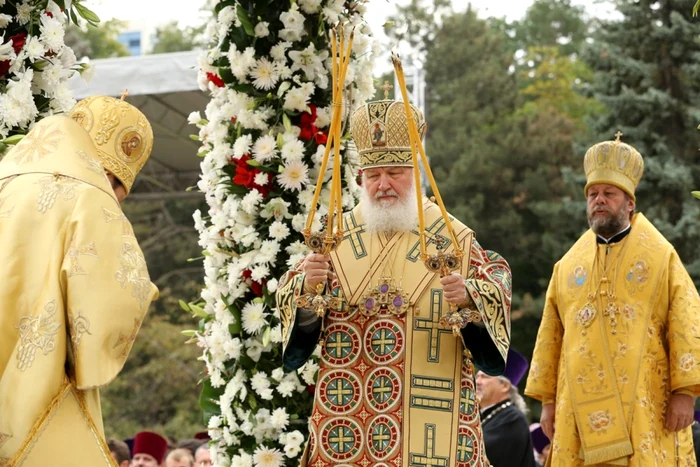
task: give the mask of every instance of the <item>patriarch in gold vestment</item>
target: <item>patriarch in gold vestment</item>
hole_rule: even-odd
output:
[[[643,158],[633,147],[620,141],[620,132],[617,140],[599,143],[588,150],[584,162],[589,229],[555,266],[549,287],[525,393],[543,402],[541,426],[552,442],[546,465],[568,467],[596,465],[649,466],[696,466],[691,433],[694,397],[700,394],[700,302],[696,289],[674,248],[641,213],[635,214],[635,190],[643,172]]]
[[[79,102],[68,116],[51,116],[40,121],[0,162],[0,243],[4,252],[0,267],[0,466],[46,467],[115,465],[105,441],[98,389],[111,382],[122,369],[151,301],[157,297],[157,289],[149,279],[146,264],[129,222],[121,210],[119,201],[131,190],[135,176],[149,157],[153,142],[151,126],[140,111],[123,100],[98,95]]]
[[[474,232],[454,218],[455,242],[437,205],[425,198],[422,205],[429,252],[451,253],[457,247],[465,253],[460,269],[444,277],[428,271],[420,256],[416,194],[406,112],[402,102],[383,100],[365,104],[352,114],[352,136],[358,148],[363,171],[361,203],[343,217],[344,239],[329,255],[311,254],[281,279],[277,297],[283,328],[285,366],[292,369],[302,366],[320,341],[322,350],[313,411],[309,418],[310,436],[301,464],[312,466],[487,466],[475,389],[475,368],[495,376],[503,372],[510,339],[511,274],[506,261],[495,252],[484,250],[477,242]],[[314,292],[319,284],[333,298],[322,317],[300,305],[299,298]],[[439,319],[449,312],[448,304],[453,304],[466,321],[463,328],[455,333]],[[420,111],[412,106],[412,116],[422,136],[426,124]]]

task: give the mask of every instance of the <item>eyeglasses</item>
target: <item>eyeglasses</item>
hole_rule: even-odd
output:
[[[200,461],[198,465],[200,467],[208,467],[212,466],[212,464],[211,460],[202,460],[204,461]]]

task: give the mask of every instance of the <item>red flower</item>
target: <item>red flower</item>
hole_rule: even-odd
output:
[[[53,18],[53,13],[49,11],[46,11],[44,12],[48,17]]]
[[[22,32],[17,34],[10,37],[10,41],[12,39],[14,52],[17,54],[21,51],[22,47],[25,45],[27,34],[26,32]]]
[[[11,65],[9,60],[5,60],[0,62],[0,77],[2,77],[6,75],[9,70]]]
[[[310,394],[315,395],[315,385],[308,385],[307,388],[307,390]]]
[[[301,130],[300,133],[299,138],[305,141],[309,141],[318,131],[317,127],[313,125],[309,125],[305,126],[303,125],[304,124],[300,125]]]
[[[257,281],[250,281],[250,286],[253,292],[256,296],[261,297],[263,296],[263,284]]]
[[[319,129],[314,125],[317,117],[317,109],[315,105],[311,104],[309,105],[311,112],[302,112],[300,120],[300,127],[301,131],[299,136],[303,141],[308,141],[316,135]],[[323,144],[322,142],[317,144]]]
[[[234,184],[246,187],[247,188],[252,188],[254,184],[254,179],[256,174],[255,169],[251,170],[247,170],[238,165],[236,169],[236,174],[232,180]]]
[[[252,275],[252,270],[247,269],[242,272],[242,276],[245,281],[251,288],[254,294],[259,297],[263,297],[263,290],[264,282],[254,281],[250,279]]]
[[[318,131],[314,136],[315,140],[318,145],[322,145],[327,143],[327,136],[325,133]]]
[[[214,74],[210,72],[207,72],[206,75],[210,82],[211,82],[218,87],[224,87],[225,85],[224,81],[217,75]]]
[[[251,158],[250,154],[245,154],[240,158],[232,162],[236,164],[236,174],[232,179],[233,183],[240,186],[243,186],[249,189],[257,189],[264,198],[268,195],[272,188],[270,175],[266,173],[268,183],[263,185],[259,185],[255,183],[255,177],[263,171],[256,168],[252,167],[247,163]]]

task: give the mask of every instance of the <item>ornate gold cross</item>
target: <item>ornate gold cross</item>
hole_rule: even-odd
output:
[[[616,135],[615,133],[617,143],[621,142],[621,136],[623,136],[623,133],[621,131],[617,131]]]
[[[121,93],[120,98],[123,102],[125,99],[129,94],[128,89],[124,88],[126,89]]]
[[[389,99],[389,92],[393,87],[393,85],[390,85],[388,81],[386,80],[385,80],[383,85],[379,87],[379,89],[384,91],[384,95],[385,99]]]

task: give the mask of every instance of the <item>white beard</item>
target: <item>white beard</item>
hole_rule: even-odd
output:
[[[416,228],[418,224],[418,216],[415,185],[413,185],[403,198],[399,198],[393,203],[386,201],[380,201],[376,198],[390,194],[397,195],[392,189],[384,192],[377,192],[374,199],[370,197],[365,188],[361,189],[360,204],[360,211],[365,222],[365,227],[370,234],[375,233],[399,233],[408,232]]]

